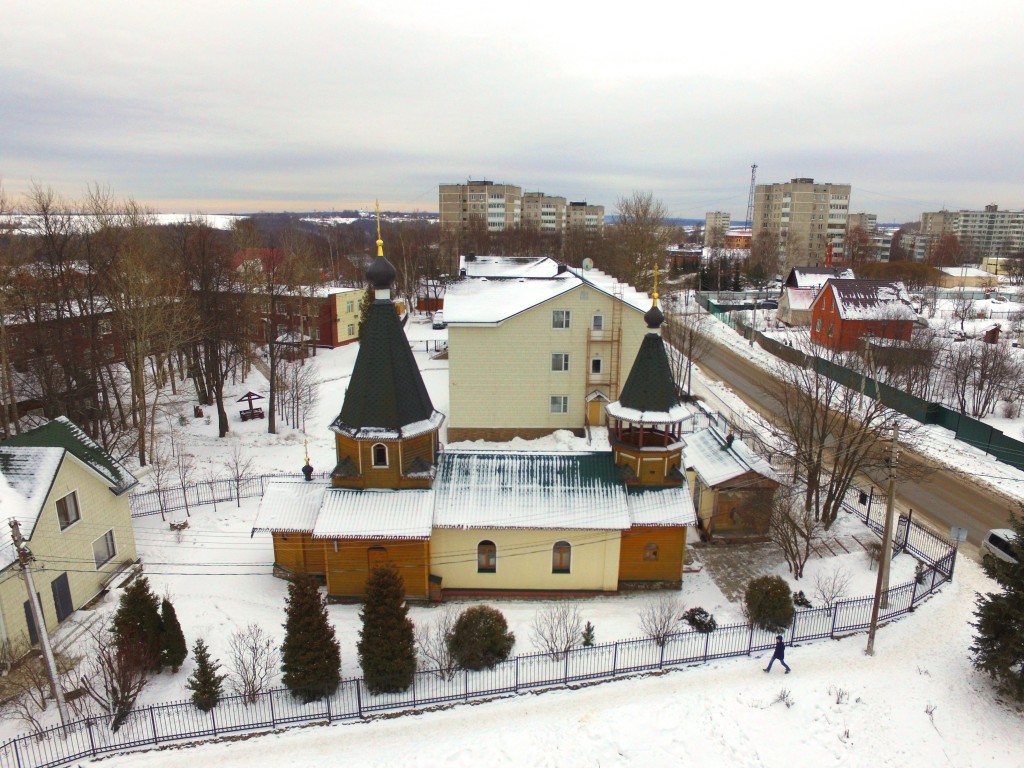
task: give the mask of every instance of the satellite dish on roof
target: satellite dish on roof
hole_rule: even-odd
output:
[[[593,269],[594,263],[591,258],[588,257],[583,259],[582,266],[583,270],[589,270]]]

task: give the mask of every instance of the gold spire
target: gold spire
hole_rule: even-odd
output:
[[[656,262],[654,265],[654,285],[652,295],[653,302],[652,306],[657,306],[659,297],[658,290],[658,284],[659,270],[658,265]]]
[[[308,452],[308,440],[307,438],[304,442],[305,456],[305,460],[306,464],[310,464],[310,458]]]
[[[383,257],[383,241],[381,237],[380,222],[380,212],[379,199],[375,201],[377,224],[377,238],[376,242],[377,248],[377,254],[379,257]]]

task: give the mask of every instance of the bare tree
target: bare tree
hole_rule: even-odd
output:
[[[670,356],[670,362],[674,380],[678,383],[685,383],[685,391],[688,398],[691,394],[692,372],[693,363],[699,360],[710,351],[713,341],[706,323],[713,322],[700,308],[695,302],[690,303],[691,297],[688,293],[686,307],[679,314],[671,313],[662,328],[663,337],[666,343],[678,353]]]
[[[420,669],[434,673],[442,679],[449,680],[455,675],[457,665],[449,646],[448,641],[459,615],[453,606],[446,605],[436,611],[431,622],[417,624],[415,628],[415,637]]]
[[[1019,384],[1024,375],[1024,366],[1008,345],[998,343],[963,342],[975,347],[975,364],[970,371],[971,403],[971,416],[982,417],[994,411],[997,403],[1011,387]]]
[[[852,576],[849,572],[839,566],[827,572],[819,572],[814,578],[815,586],[814,595],[825,608],[832,608],[837,601],[846,597]]]
[[[223,465],[227,471],[229,477],[235,488],[236,503],[240,508],[240,487],[243,480],[247,477],[253,466],[254,457],[244,455],[244,449],[240,443],[234,442]]]
[[[606,234],[611,246],[611,261],[607,266],[609,273],[641,290],[649,290],[653,283],[653,267],[663,259],[668,245],[668,236],[665,226],[667,211],[661,201],[654,198],[651,192],[634,191],[629,197],[620,198],[617,202],[618,218]]]
[[[827,358],[819,359],[805,347],[805,365],[792,365],[780,360],[775,365],[772,376],[767,377],[766,392],[777,402],[771,418],[759,417],[759,439],[765,443],[764,452],[788,455],[794,460],[794,481],[799,477],[804,483],[804,509],[828,529],[835,520],[847,492],[857,474],[886,466],[888,447],[884,442],[899,415],[877,399],[860,397],[860,393],[827,376],[829,364],[841,366],[857,373],[864,373],[863,361],[853,353],[831,352]]]
[[[557,602],[546,605],[535,614],[531,628],[531,637],[536,647],[548,654],[554,659],[559,659],[582,643],[583,622],[577,604],[568,602]]]
[[[680,598],[672,593],[662,593],[657,596],[646,601],[638,613],[642,632],[648,637],[654,640],[660,646],[664,645],[669,635],[678,631],[678,623],[681,618],[685,608]]]
[[[797,580],[802,578],[805,566],[812,552],[811,547],[813,542],[820,534],[824,526],[813,507],[807,507],[797,493],[785,493],[780,490],[771,500],[771,512],[769,520],[769,531],[772,542],[781,550],[789,570]]]
[[[236,631],[231,637],[229,645],[229,665],[231,685],[235,693],[242,697],[244,703],[249,704],[255,703],[259,694],[267,690],[278,668],[278,653],[276,643],[261,627],[255,624],[250,624],[243,630]]]
[[[7,674],[0,678],[0,711],[23,722],[35,733],[41,733],[45,728],[39,715],[46,711],[53,694],[51,682],[48,671],[41,656],[32,653],[28,638],[22,635],[16,642],[5,641],[0,662],[8,668]],[[57,672],[58,682],[66,695],[73,689],[73,675],[81,659],[56,651],[54,656]]]
[[[111,628],[107,627],[91,633],[95,649],[94,654],[85,662],[81,682],[86,693],[105,713],[113,716],[111,730],[116,732],[133,708],[138,697],[147,682],[150,663],[149,653],[142,643],[130,643],[117,640]]]

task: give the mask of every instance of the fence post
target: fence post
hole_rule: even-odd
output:
[[[709,647],[711,633],[706,631],[705,636],[704,662],[706,663],[708,659]]]
[[[86,719],[86,725],[88,733],[90,743],[90,747],[93,757],[97,755],[94,737],[92,730],[92,717]]]
[[[830,638],[835,640],[835,631],[839,608],[840,602],[838,601],[833,604],[832,609],[832,623],[830,633]]]
[[[870,488],[867,508],[866,515],[866,519],[870,521],[870,516],[871,508],[873,501],[873,497],[874,489],[873,484]]]
[[[518,654],[515,658],[515,691],[518,692],[519,688],[519,660],[520,658]]]
[[[912,594],[910,604],[910,610],[913,610],[914,608],[916,597],[916,588],[918,584],[916,576],[911,584],[913,584],[912,589]]]
[[[667,641],[667,638],[663,638],[659,645],[659,669],[663,668],[664,660],[664,655],[665,645]]]
[[[750,624],[749,640],[748,645],[748,656],[752,655],[753,636],[754,632],[754,628],[753,624]]]
[[[464,697],[468,702],[468,670],[464,670]]]
[[[327,707],[327,716],[328,722],[332,722],[331,705],[331,699],[334,694],[332,693],[326,697]],[[414,675],[413,686],[415,686],[415,677]],[[415,694],[414,696],[414,704],[415,702]]]
[[[800,611],[795,611],[794,613],[793,620],[790,632],[791,642],[796,641],[796,629],[798,622]]]
[[[361,719],[363,716],[361,702],[361,687],[357,679],[355,683],[356,689],[357,707],[358,715]]]
[[[567,683],[568,681],[569,657],[571,653],[571,649],[567,649],[565,655],[564,669],[563,676],[563,683]]]
[[[14,747],[14,751],[16,760],[17,768],[22,768],[22,763],[20,757],[20,753],[18,747],[18,743],[19,739],[14,739],[12,742]]]
[[[210,708],[210,713],[213,726],[213,730],[215,737],[217,734],[217,727],[215,715],[215,707]]]
[[[153,711],[153,706],[149,706],[149,712],[151,721],[151,725],[153,732],[153,743],[156,744],[158,743],[157,732],[155,721],[155,717]]]
[[[267,694],[269,698],[272,727],[276,729],[276,720],[274,708],[274,703],[273,690],[269,690]]]

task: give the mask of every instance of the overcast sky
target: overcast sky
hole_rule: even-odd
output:
[[[615,208],[616,200],[636,190],[652,191],[674,216],[701,217],[707,210],[725,210],[744,219],[752,162],[760,184],[799,177],[853,185],[852,211],[876,212],[881,221],[906,221],[938,208],[1024,207],[1024,4],[1018,0],[763,3],[722,1],[717,3],[433,2],[74,2],[0,0],[0,179],[16,200],[33,180],[73,199],[94,183],[163,211],[211,213],[363,207],[437,211],[437,183],[484,178]]]

